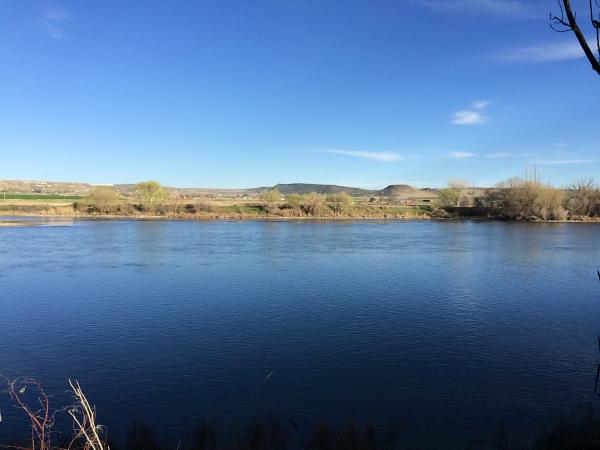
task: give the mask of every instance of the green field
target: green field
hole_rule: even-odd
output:
[[[219,206],[218,209],[219,212],[227,213],[246,214],[259,214],[264,213],[260,207],[252,205],[243,205],[233,204],[235,205]]]
[[[64,195],[36,194],[22,194],[8,193],[0,192],[0,200],[4,199],[9,200],[55,200],[74,201],[79,200],[83,198],[83,196]]]

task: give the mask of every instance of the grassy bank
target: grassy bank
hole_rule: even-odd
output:
[[[81,200],[84,197],[76,195],[63,195],[41,194],[32,194],[10,193],[0,193],[0,200],[31,200],[54,201],[60,201],[64,202],[75,201]]]

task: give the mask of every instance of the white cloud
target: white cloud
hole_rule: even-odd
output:
[[[487,100],[477,100],[471,103],[471,109],[467,109],[458,111],[454,114],[451,123],[457,125],[474,125],[483,123],[486,119],[482,112],[491,102]]]
[[[453,152],[449,153],[449,156],[454,159],[461,160],[472,158],[476,156],[474,153],[465,151],[455,151],[457,152]]]
[[[577,59],[584,57],[583,51],[573,36],[568,41],[529,46],[505,50],[499,53],[494,59],[504,62],[522,63],[526,64],[541,63],[545,63],[561,61]]]
[[[44,14],[44,18],[51,21],[59,23],[65,23],[71,21],[71,16],[69,12],[65,9],[61,7],[55,6],[46,10]]]
[[[71,14],[65,8],[54,6],[46,9],[36,21],[42,33],[43,33],[53,39],[58,40],[64,39],[67,37],[63,27],[72,20]]]
[[[541,165],[555,166],[570,165],[574,165],[594,163],[600,161],[597,159],[562,159],[560,160],[554,160],[538,161],[534,164]]]
[[[479,124],[484,122],[484,118],[482,114],[477,111],[469,110],[463,110],[455,113],[451,122],[452,124],[459,125],[472,125]]]
[[[508,152],[497,152],[489,155],[487,155],[487,158],[492,159],[498,159],[510,157],[511,154]]]
[[[385,152],[363,151],[346,150],[336,149],[324,149],[323,151],[330,153],[354,157],[379,161],[384,162],[392,162],[405,160],[410,159],[417,159],[413,156],[407,156],[392,152]]]
[[[472,108],[477,109],[479,110],[484,109],[490,104],[490,101],[486,100],[477,100],[479,101],[474,101],[472,104]]]

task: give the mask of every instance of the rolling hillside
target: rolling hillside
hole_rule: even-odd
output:
[[[436,189],[420,189],[407,185],[391,185],[379,190],[371,190],[337,185],[296,183],[286,184],[281,183],[273,187],[285,195],[294,194],[305,194],[315,192],[321,194],[329,194],[345,192],[354,197],[382,197],[393,198],[401,200],[410,199],[428,198],[436,196]],[[0,180],[0,192],[4,192],[16,194],[29,194],[75,196],[85,196],[93,189],[95,185],[84,183],[20,180]],[[262,187],[243,189],[186,188],[167,187],[164,189],[173,196],[182,196],[186,198],[203,197],[222,197],[227,198],[246,197],[254,197],[271,187]],[[125,196],[132,196],[135,189],[135,184],[117,184],[112,187]]]

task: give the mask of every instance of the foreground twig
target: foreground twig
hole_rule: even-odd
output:
[[[54,422],[54,414],[50,414],[50,407],[49,398],[43,389],[40,383],[30,378],[19,378],[8,382],[8,393],[17,406],[27,414],[31,423],[31,450],[49,450],[52,448],[50,438],[52,429]],[[34,406],[36,402],[28,401],[24,398],[29,391],[36,391],[38,406]],[[13,446],[11,448],[21,448]]]
[[[81,443],[83,449],[88,450],[109,450],[109,445],[101,438],[102,430],[102,426],[96,423],[96,412],[95,408],[91,406],[88,400],[77,381],[73,382],[69,379],[69,384],[74,394],[77,403],[67,411],[72,418],[74,423],[74,430],[76,434],[68,449],[73,448],[76,444]]]

